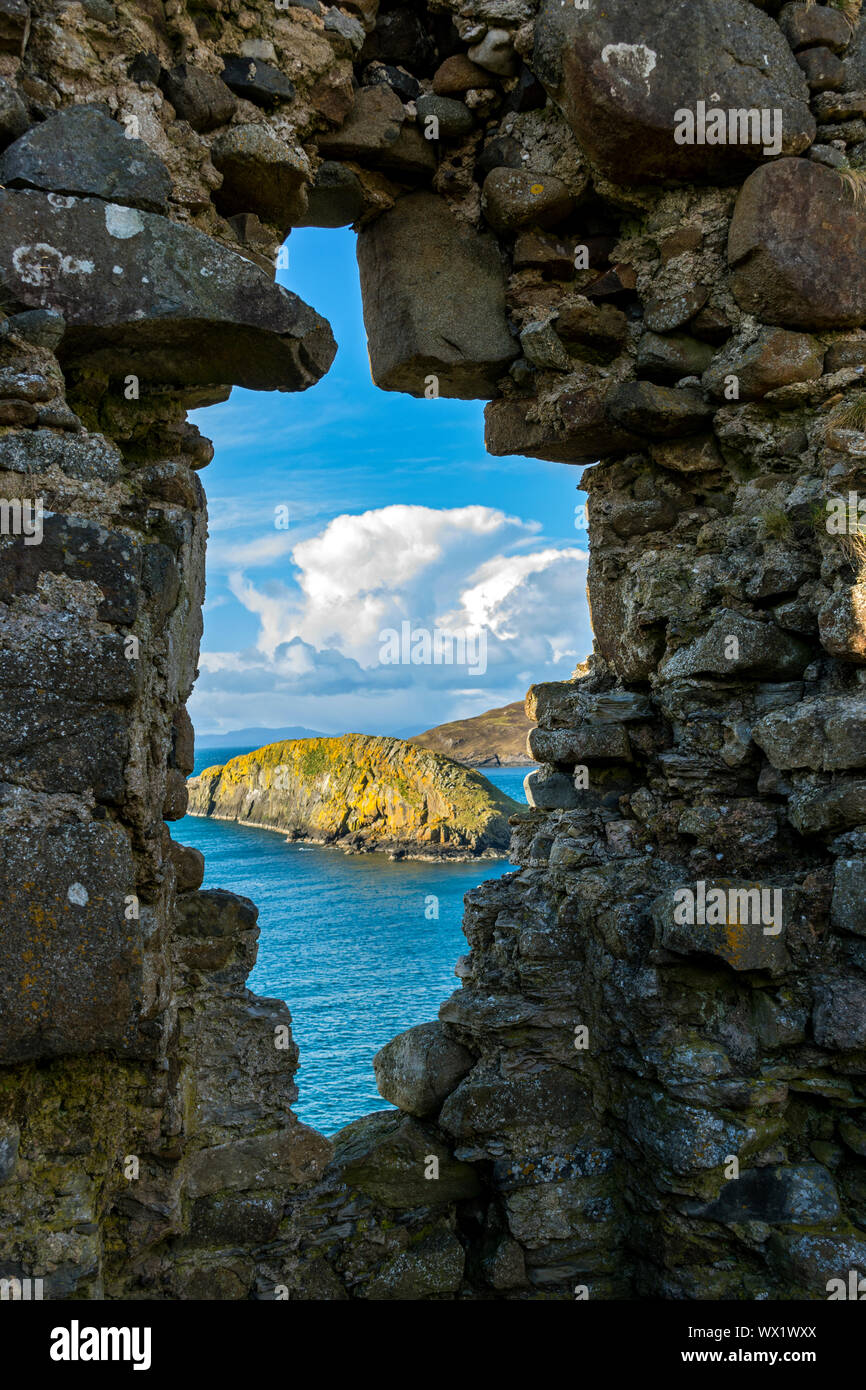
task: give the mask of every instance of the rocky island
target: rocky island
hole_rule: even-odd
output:
[[[518,767],[535,765],[527,749],[527,737],[535,726],[525,713],[525,702],[521,700],[485,712],[476,716],[439,725],[413,737],[411,741],[434,752],[442,753],[466,766],[481,767]]]
[[[189,780],[189,813],[287,832],[291,838],[336,845],[349,852],[386,851],[394,857],[461,859],[498,856],[507,851],[510,838],[508,817],[523,808],[482,776],[444,757],[395,738],[351,734],[340,737],[281,741],[205,770]]]

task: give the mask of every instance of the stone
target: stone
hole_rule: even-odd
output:
[[[362,183],[354,169],[335,161],[323,161],[307,194],[307,211],[293,222],[295,226],[313,226],[330,228],[347,226],[359,220],[367,210],[368,202]]]
[[[434,1207],[475,1197],[479,1191],[478,1176],[473,1166],[454,1159],[436,1129],[400,1112],[387,1111],[371,1114],[345,1127],[333,1137],[334,1158],[332,1167],[350,1189],[358,1189],[386,1208],[408,1211],[415,1207]],[[428,1155],[439,1160],[439,1176],[435,1181],[424,1179]]]
[[[266,109],[270,109],[279,103],[291,101],[295,98],[295,88],[290,79],[270,64],[257,59],[240,56],[231,56],[226,58],[222,74],[222,82],[238,96]]]
[[[703,881],[705,894],[709,900],[714,889],[721,890],[727,898],[726,918],[723,922],[677,921],[676,916],[682,913],[682,900],[677,897],[680,889],[671,890],[653,901],[651,911],[659,945],[679,955],[713,955],[725,961],[735,972],[766,971],[773,977],[783,974],[791,963],[784,940],[791,923],[785,891],[781,892],[782,921],[775,920],[777,900],[773,886],[757,881],[746,882],[717,878]],[[683,883],[682,888],[692,892],[694,905],[693,914],[698,919],[700,883]],[[774,920],[768,923],[759,915],[765,901]],[[713,902],[709,901],[706,915],[712,915]]]
[[[494,139],[487,140],[475,163],[475,178],[482,182],[488,173],[495,168],[504,168],[521,169],[523,165],[521,145],[512,136],[494,136]]]
[[[570,767],[598,761],[618,760],[631,761],[632,753],[627,731],[621,724],[594,723],[587,721],[576,729],[562,728],[545,729],[541,726],[531,729],[528,738],[528,749],[536,761]]]
[[[866,857],[843,858],[836,860],[831,911],[831,922],[836,929],[866,937]]]
[[[718,397],[724,397],[729,377],[736,376],[740,399],[759,399],[774,389],[796,382],[814,380],[822,375],[825,349],[812,337],[780,329],[762,329],[755,341],[745,348],[738,344],[732,345],[716,357],[703,376],[702,383],[705,390]]]
[[[859,583],[853,587],[839,589],[823,604],[818,613],[818,627],[821,644],[831,655],[862,665],[866,665],[866,583]]]
[[[830,785],[803,786],[789,796],[787,814],[791,823],[802,835],[845,830],[866,822],[866,780],[850,778],[838,778]]]
[[[378,1268],[373,1278],[360,1291],[360,1296],[368,1300],[415,1301],[455,1296],[463,1281],[465,1254],[459,1240],[448,1229],[424,1239],[398,1254]]]
[[[484,179],[482,194],[482,209],[487,222],[498,232],[506,234],[527,226],[554,227],[570,216],[574,203],[566,185],[554,175],[539,176],[528,170],[496,167]]]
[[[421,94],[421,87],[417,79],[401,67],[374,61],[366,67],[363,74],[363,86],[387,85],[406,103],[416,100]]]
[[[3,149],[26,132],[30,124],[26,108],[18,93],[8,80],[0,78],[0,149]]]
[[[537,231],[520,233],[516,239],[513,256],[514,270],[528,267],[540,268],[548,276],[555,279],[571,279],[573,272],[573,245],[551,234]],[[583,301],[590,309],[589,301]]]
[[[349,53],[359,53],[364,46],[366,34],[363,24],[357,19],[342,13],[337,7],[333,6],[325,9],[324,20],[325,33],[338,35],[345,43],[345,50]]]
[[[712,471],[724,467],[724,461],[713,434],[672,441],[653,443],[650,449],[651,458],[656,465],[674,472],[695,473]]]
[[[528,418],[526,403],[510,400],[495,400],[485,408],[485,449],[494,456],[517,454],[560,462],[590,464],[596,462],[600,455],[626,452],[640,445],[640,437],[614,423],[606,414],[607,382],[585,383],[575,390],[568,390],[558,397],[556,417],[544,422]]]
[[[129,77],[135,82],[141,85],[148,83],[156,87],[163,71],[158,55],[152,51],[141,51],[134,56],[127,69]]]
[[[0,265],[6,283],[22,303],[38,307],[48,296],[68,323],[62,349],[65,362],[100,364],[117,377],[131,371],[145,380],[186,385],[244,384],[255,389],[302,389],[320,378],[333,359],[336,348],[327,323],[296,296],[272,283],[259,267],[221,247],[201,233],[149,213],[91,199],[50,201],[48,195],[25,190],[0,193]],[[87,295],[80,294],[83,275],[88,286]]]
[[[455,99],[431,93],[422,95],[416,101],[417,115],[422,128],[426,128],[427,117],[434,117],[438,123],[439,138],[448,140],[461,138],[469,134],[474,127],[474,117],[465,104]]]
[[[55,113],[42,123],[33,127],[0,155],[0,182],[8,188],[32,188],[56,193],[98,197],[112,203],[141,208],[151,212],[165,212],[172,185],[164,163],[140,139],[127,139],[121,127],[97,108],[90,106],[74,106]]]
[[[232,125],[215,139],[211,153],[212,163],[223,176],[222,187],[214,193],[214,203],[225,216],[246,212],[254,212],[284,233],[307,212],[306,188],[312,176],[309,161],[303,149],[290,147],[262,125]]]
[[[844,14],[837,8],[821,4],[792,3],[784,6],[778,18],[778,22],[793,51],[817,45],[821,45],[840,53],[846,49],[851,38],[851,28]]]
[[[680,647],[665,657],[658,670],[665,680],[701,675],[772,679],[801,676],[810,659],[810,649],[807,643],[767,622],[761,622],[733,610],[721,610],[707,632]]]
[[[30,7],[26,0],[0,0],[0,51],[14,54],[19,56],[23,53],[30,31]]]
[[[422,72],[428,69],[434,54],[433,46],[418,16],[409,8],[394,8],[379,14],[374,28],[367,38],[361,57],[366,61],[380,61],[404,66],[411,72]]]
[[[824,362],[824,369],[829,375],[846,367],[866,367],[866,335],[862,333],[860,337],[840,340],[830,344],[826,351]]]
[[[525,358],[540,370],[569,371],[572,362],[569,356],[550,321],[529,323],[520,333],[520,343]]]
[[[813,1225],[836,1219],[840,1212],[839,1198],[830,1172],[818,1163],[750,1168],[741,1172],[737,1180],[723,1183],[720,1195],[701,1210],[702,1217],[715,1221],[740,1224],[756,1221],[772,1224]]]
[[[65,332],[65,319],[56,309],[36,309],[21,312],[10,317],[9,322],[10,331],[17,337],[33,346],[53,351],[57,348]]]
[[[40,575],[46,573],[65,574],[72,580],[88,581],[98,586],[102,594],[102,601],[96,609],[96,615],[101,622],[132,626],[138,610],[141,573],[141,543],[130,537],[77,517],[53,513],[43,518],[41,543],[37,546],[26,545],[24,536],[0,537],[0,602],[10,602],[14,594],[36,593]]]
[[[395,175],[426,179],[435,171],[436,161],[432,142],[425,139],[418,129],[405,123],[405,113],[399,97],[387,86],[380,85],[361,89],[357,94],[354,108],[340,129],[320,138],[318,143],[319,153],[328,159],[357,161]]]
[[[482,89],[490,86],[491,76],[485,69],[472,62],[466,55],[459,53],[446,58],[436,71],[432,80],[434,94],[445,96],[461,96],[467,91],[474,89]]]
[[[751,736],[777,769],[786,770],[802,767],[832,771],[866,766],[866,701],[857,697],[836,696],[813,700],[767,714],[755,724]]]
[[[0,1038],[0,1055],[5,1062],[116,1050],[128,1053],[140,1048],[139,1018],[143,939],[141,922],[125,919],[125,896],[136,888],[128,838],[120,826],[106,821],[4,830],[4,853],[1,865],[2,964],[0,994],[4,1024]]]
[[[562,110],[581,146],[606,177],[624,185],[682,180],[731,182],[765,157],[766,143],[676,143],[677,112],[697,112],[698,97],[711,109],[781,111],[781,153],[797,154],[808,146],[816,133],[805,80],[775,21],[745,0],[694,0],[688,7],[668,5],[667,0],[640,0],[579,10],[555,0],[543,0],[535,26],[534,70]]]
[[[524,780],[524,792],[529,805],[543,810],[572,809],[579,804],[578,796],[572,779],[552,765],[546,765],[527,774]]]
[[[205,133],[229,122],[237,108],[237,99],[225,82],[204,70],[191,65],[182,64],[162,74],[160,83],[161,89],[181,120],[185,120],[197,132]]]
[[[639,342],[635,363],[638,373],[658,382],[675,382],[686,376],[701,375],[708,367],[713,357],[713,350],[710,345],[684,335],[670,335],[664,336],[652,333],[644,333]]]
[[[421,1118],[436,1114],[446,1098],[473,1066],[475,1059],[469,1051],[454,1040],[443,1024],[432,1022],[414,1027],[396,1036],[374,1056],[373,1062],[378,1092],[387,1100],[409,1114]]]
[[[490,28],[480,41],[470,46],[467,53],[469,60],[489,72],[502,77],[512,76],[517,72],[518,60],[512,44],[512,34],[506,29]]]
[[[615,355],[625,344],[628,332],[628,319],[622,311],[610,304],[593,304],[588,298],[580,297],[558,312],[556,320],[557,333],[562,340],[570,344],[578,344],[607,356]]]
[[[774,324],[808,331],[859,326],[866,318],[866,223],[837,172],[808,160],[783,159],[758,169],[748,178],[739,193],[729,234],[728,253],[733,291],[742,309]]]
[[[814,987],[814,1000],[812,1022],[815,1039],[818,1046],[834,1050],[857,1050],[866,1048],[866,984],[856,979],[838,978],[823,981]]]
[[[491,237],[477,234],[448,210],[442,200],[432,194],[416,193],[403,198],[394,207],[360,232],[357,247],[365,320],[373,379],[384,390],[401,390],[423,398],[428,375],[437,376],[439,395],[468,399],[488,399],[518,351],[505,319],[505,292],[498,252]]]
[[[712,414],[712,407],[707,404],[701,392],[691,387],[676,389],[645,381],[625,382],[613,390],[606,401],[606,409],[611,419],[623,428],[636,434],[645,434],[655,439],[676,437],[702,431]]]
[[[845,84],[845,64],[829,48],[815,47],[796,53],[797,61],[804,73],[810,90],[814,92],[821,92],[842,89]]]
[[[699,312],[706,303],[709,293],[705,286],[696,285],[674,296],[652,296],[647,299],[644,308],[644,323],[647,329],[656,333],[671,333],[684,326]]]

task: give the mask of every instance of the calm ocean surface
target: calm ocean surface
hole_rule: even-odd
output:
[[[301,1120],[328,1134],[370,1111],[391,1108],[377,1093],[371,1058],[386,1041],[412,1025],[436,1019],[439,1005],[460,985],[453,972],[457,958],[468,949],[461,927],[464,894],[479,883],[513,871],[507,860],[460,863],[392,862],[383,854],[352,856],[332,848],[287,843],[281,833],[188,816],[171,826],[174,839],[202,850],[207,864],[203,887],[227,889],[253,899],[259,909],[259,956],[248,985],[258,994],[283,999],[290,1007],[301,1060],[296,1079],[301,1095],[293,1108]],[[491,769],[486,775],[514,799],[524,802],[522,785],[527,769]],[[204,749],[196,758],[196,773],[249,749]],[[427,916],[436,898],[439,917]]]

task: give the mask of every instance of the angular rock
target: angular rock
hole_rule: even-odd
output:
[[[395,7],[377,15],[375,29],[369,34],[361,58],[366,61],[380,61],[404,66],[413,72],[423,72],[433,57],[433,46],[419,18],[411,9]]]
[[[839,1199],[831,1174],[821,1164],[812,1163],[788,1166],[771,1166],[747,1169],[734,1181],[725,1181],[718,1198],[703,1209],[701,1215],[710,1220],[740,1224],[757,1221],[769,1224],[813,1225],[837,1219],[840,1211]]]
[[[638,373],[658,382],[675,382],[686,376],[700,375],[708,368],[713,356],[713,350],[710,345],[684,335],[659,335],[652,333],[644,333],[640,340],[636,357],[636,368]]]
[[[758,399],[772,390],[795,382],[813,380],[821,376],[823,368],[824,348],[810,336],[779,329],[762,329],[757,339],[748,348],[732,347],[715,358],[701,380],[705,389],[718,397],[724,397],[728,376],[733,375],[737,378],[740,399]]]
[[[782,153],[795,154],[806,148],[816,134],[805,80],[775,21],[745,0],[694,0],[688,5],[670,5],[667,0],[631,0],[579,9],[556,0],[544,0],[536,23],[533,68],[564,113],[581,146],[609,179],[628,185],[648,182],[733,180],[763,158],[764,143],[676,143],[677,111],[695,111],[698,98],[721,110],[782,110]]]
[[[841,858],[836,861],[831,912],[831,920],[835,928],[866,937],[866,858],[856,857],[852,858]]]
[[[661,467],[672,471],[685,473],[713,471],[724,466],[724,461],[713,434],[680,440],[656,443],[651,446],[650,453],[654,463]]]
[[[98,197],[112,203],[141,208],[151,212],[165,212],[172,185],[166,166],[140,139],[127,139],[120,126],[95,107],[82,105],[65,108],[32,128],[0,156],[0,182],[8,188],[29,188],[74,195]]]
[[[229,122],[237,108],[237,99],[224,81],[204,70],[191,65],[182,64],[167,72],[163,72],[160,85],[164,94],[175,110],[179,118],[186,121],[196,131],[205,133]]]
[[[319,138],[318,151],[325,159],[358,161],[389,173],[410,178],[426,178],[435,171],[436,163],[433,142],[426,140],[417,127],[405,124],[405,113],[400,99],[390,87],[379,85],[360,89],[353,109],[340,129]]]
[[[611,419],[625,430],[662,439],[695,433],[703,429],[713,412],[711,406],[706,403],[701,393],[693,388],[674,389],[645,381],[625,382],[613,390],[607,399],[606,408]]]
[[[566,809],[575,808],[580,802],[572,779],[552,765],[547,765],[528,773],[524,780],[524,792],[529,806],[545,810]]]
[[[388,1111],[371,1114],[350,1124],[334,1136],[334,1157],[332,1168],[350,1188],[356,1188],[384,1206],[405,1211],[418,1207],[433,1207],[477,1196],[479,1189],[478,1175],[472,1165],[455,1160],[436,1129],[399,1112]],[[438,1178],[425,1178],[428,1155],[438,1157]]]
[[[836,171],[808,160],[784,159],[756,170],[744,183],[737,200],[729,233],[728,259],[732,268],[731,287],[742,309],[773,324],[808,330],[855,327],[866,321],[866,220]]]
[[[487,222],[498,232],[506,234],[527,226],[554,227],[569,216],[574,206],[573,200],[565,184],[553,175],[537,175],[528,170],[496,167],[485,178],[482,193],[482,209]]]
[[[856,979],[831,979],[815,986],[812,1021],[815,1039],[819,1046],[835,1050],[850,1050],[866,1048],[866,984]]]
[[[569,356],[550,321],[542,321],[529,324],[520,333],[520,342],[525,358],[540,370],[569,371],[572,362]]]
[[[24,134],[30,124],[29,116],[23,102],[15,89],[8,80],[0,78],[0,149],[4,148]]]
[[[403,102],[415,101],[421,94],[421,88],[419,82],[401,67],[374,61],[368,65],[363,74],[363,86],[383,85],[390,86]]]
[[[307,212],[306,187],[311,178],[309,159],[301,148],[292,148],[261,125],[234,125],[215,139],[211,152],[212,163],[223,176],[223,185],[213,195],[216,206],[225,216],[252,211],[285,232]]]
[[[834,592],[818,612],[818,626],[821,643],[825,650],[832,655],[860,665],[866,664],[866,584],[860,583],[849,589],[844,588]]]
[[[239,384],[255,389],[298,390],[313,384],[329,367],[336,349],[328,324],[296,296],[273,284],[257,266],[225,249],[203,234],[149,213],[96,200],[54,199],[34,191],[0,193],[0,266],[4,280],[18,300],[35,307],[49,300],[63,313],[68,325],[62,348],[65,363],[100,365],[114,377],[133,372],[144,380],[184,386]]]
[[[490,28],[481,41],[470,46],[467,55],[470,61],[490,72],[503,77],[513,76],[517,69],[518,61],[512,42],[512,35],[508,29]]]
[[[378,1268],[373,1279],[360,1290],[360,1296],[368,1300],[415,1301],[454,1297],[462,1282],[465,1262],[464,1250],[457,1237],[447,1229],[431,1235],[402,1251]]]
[[[443,1024],[432,1022],[416,1026],[396,1036],[375,1055],[373,1062],[378,1092],[387,1100],[409,1114],[421,1118],[437,1113],[445,1099],[474,1065],[475,1059],[471,1053],[454,1040]]]
[[[318,170],[313,184],[307,191],[307,211],[292,223],[296,226],[311,226],[331,228],[347,226],[359,220],[368,209],[368,201],[361,181],[354,169],[335,161],[323,161]]]
[[[559,311],[555,322],[558,336],[567,343],[579,344],[607,356],[615,355],[624,345],[627,337],[628,319],[621,310],[610,304],[595,305],[588,298],[582,297]]]
[[[644,321],[646,328],[653,332],[662,333],[670,333],[688,323],[704,306],[710,293],[705,286],[697,285],[674,296],[653,296],[648,299],[644,307]]]
[[[660,945],[678,954],[709,954],[721,958],[736,972],[764,970],[775,976],[783,973],[791,963],[784,943],[789,923],[785,890],[781,890],[781,922],[776,909],[779,904],[777,890],[765,883],[715,879],[703,882],[706,916],[713,916],[712,890],[721,890],[726,900],[724,921],[698,921],[701,882],[685,884],[693,896],[693,921],[677,920],[677,914],[683,916],[683,901],[677,888],[653,901],[651,912]]]
[[[688,676],[707,675],[771,679],[800,676],[811,659],[811,650],[808,644],[781,630],[771,623],[761,622],[732,610],[722,610],[706,633],[676,650],[665,658],[659,668],[659,674],[667,681]]]
[[[452,214],[440,198],[424,192],[405,197],[359,234],[357,251],[372,372],[375,383],[385,390],[401,390],[423,398],[426,376],[436,375],[439,395],[467,399],[486,399],[494,394],[496,382],[517,354],[517,347],[509,332],[505,316],[505,293],[498,251],[491,237],[478,234]]]
[[[822,4],[793,3],[785,5],[778,19],[778,23],[793,50],[819,45],[829,48],[836,52],[843,52],[851,40],[851,28],[844,14],[837,8]]]
[[[0,0],[0,51],[7,52],[20,56],[23,52],[30,32],[30,7],[26,0]]]
[[[770,713],[756,723],[752,731],[752,739],[764,750],[774,767],[784,771],[800,767],[829,771],[866,766],[866,701],[861,697],[839,696],[810,701]]]
[[[120,826],[104,821],[6,830],[0,864],[2,929],[0,933],[0,1009],[4,1021],[0,1036],[0,1056],[4,1062],[114,1050],[130,1052],[138,1041],[143,940],[141,922],[125,919],[125,896],[135,891],[133,863],[128,839]]]
[[[295,96],[295,88],[290,79],[271,65],[258,59],[239,56],[233,56],[226,59],[222,75],[222,82],[237,95],[262,107],[268,109],[280,102],[291,101]]]
[[[814,92],[823,92],[842,89],[845,84],[845,65],[829,48],[817,47],[797,53],[797,62],[805,74],[810,90]]]
[[[557,400],[556,416],[544,422],[528,417],[531,403],[511,400],[496,400],[485,408],[485,447],[494,457],[515,454],[573,464],[593,464],[600,456],[626,452],[640,445],[640,437],[612,422],[605,412],[608,384],[602,382],[583,385],[578,389],[562,393]]]

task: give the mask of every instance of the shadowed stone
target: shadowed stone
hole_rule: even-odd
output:
[[[130,372],[146,380],[182,386],[237,384],[254,389],[300,390],[310,386],[328,370],[336,349],[328,323],[295,295],[274,284],[261,269],[198,232],[149,213],[94,200],[52,199],[34,191],[0,193],[0,268],[11,293],[33,308],[48,300],[63,313],[68,325],[62,348],[64,362],[101,367],[115,377]]]
[[[74,106],[56,113],[41,124],[33,127],[5,151],[0,159],[0,181],[8,188],[31,188],[66,194],[98,197],[114,203],[137,207],[153,212],[165,212],[171,190],[171,179],[162,161],[140,139],[128,139],[120,126],[95,107]]]
[[[738,197],[729,233],[728,260],[733,269],[731,286],[741,308],[773,324],[808,330],[855,327],[866,321],[866,219],[839,175],[829,168],[809,160],[784,159],[755,171],[746,181]]]
[[[492,239],[478,234],[452,214],[440,198],[424,192],[406,197],[359,234],[357,250],[372,374],[378,387],[424,397],[426,376],[438,376],[438,395],[463,399],[488,399],[494,394],[496,382],[519,351],[506,323],[504,285],[498,251]]]
[[[782,153],[800,153],[816,134],[806,81],[775,21],[745,0],[615,0],[581,10],[557,0],[544,0],[536,23],[533,68],[561,107],[582,147],[610,179],[627,184],[658,181],[732,179],[763,159],[763,143],[688,144],[675,142],[676,113],[683,108],[695,111],[697,99],[724,110],[782,110]]]
[[[285,232],[303,216],[307,209],[306,185],[311,180],[311,170],[308,158],[300,148],[292,148],[261,125],[235,125],[215,139],[212,151],[212,163],[223,176],[223,186],[214,193],[214,202],[224,216],[251,211]]]
[[[166,97],[174,108],[179,118],[186,121],[198,132],[207,132],[229,121],[237,107],[237,98],[222,80],[208,72],[191,65],[182,64],[162,74],[160,85]]]
[[[270,107],[281,101],[291,101],[295,95],[295,86],[285,75],[268,63],[248,57],[234,56],[226,59],[222,80],[234,93],[264,108]]]

